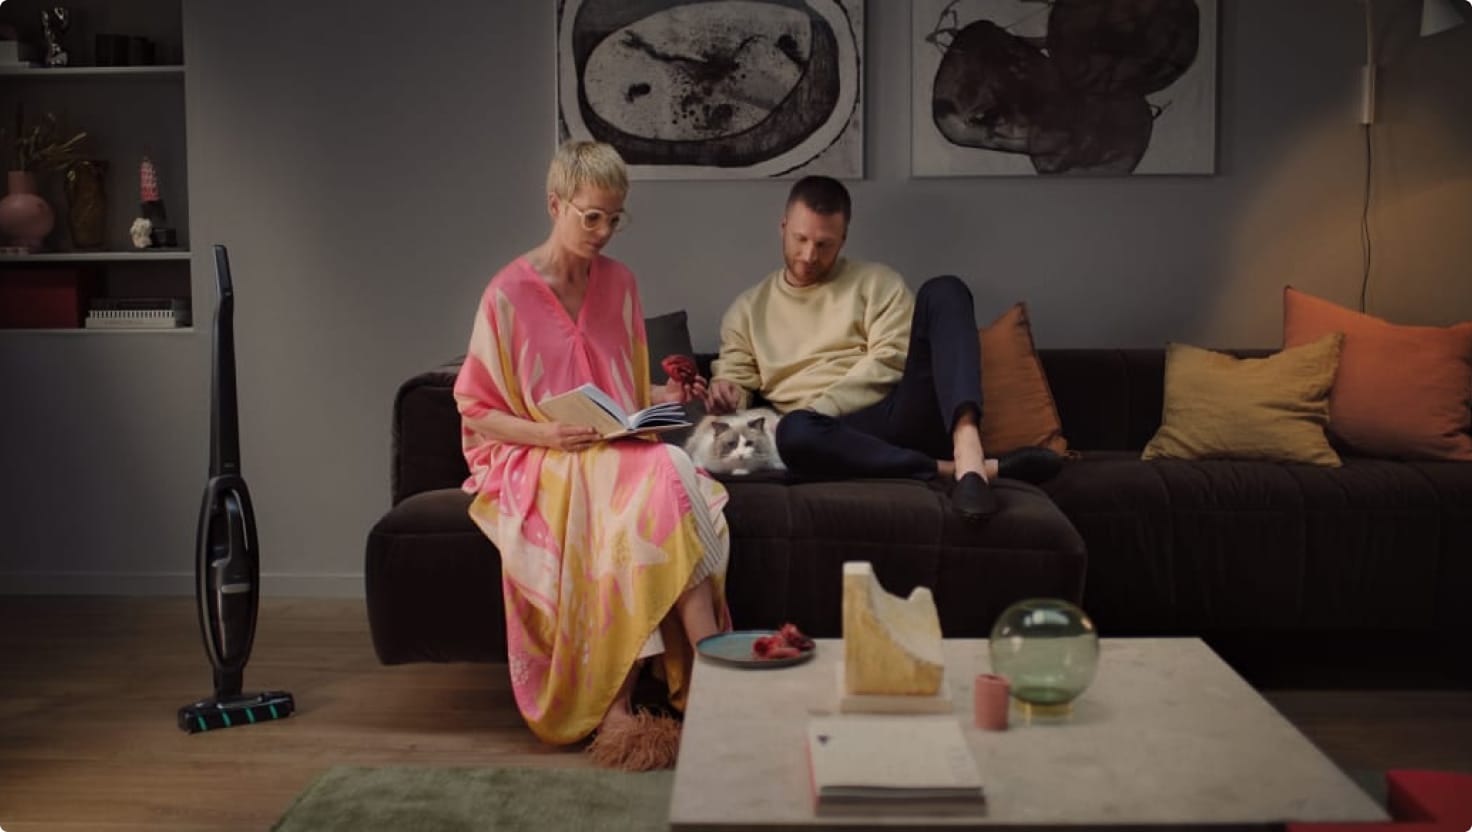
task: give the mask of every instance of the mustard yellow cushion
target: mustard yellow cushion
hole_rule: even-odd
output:
[[[1162,425],[1143,451],[1142,459],[1200,459],[1221,458],[1303,463],[1337,467],[1342,463],[1325,436],[1329,415],[1329,401],[1344,336],[1336,331],[1303,346],[1289,348],[1267,358],[1243,359],[1183,344],[1169,344],[1166,356]]]

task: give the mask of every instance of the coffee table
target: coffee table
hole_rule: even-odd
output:
[[[1014,707],[1010,730],[989,733],[972,727],[972,686],[975,675],[990,669],[986,640],[946,640],[944,647],[953,700],[984,781],[988,803],[985,815],[970,817],[817,817],[813,810],[804,728],[810,716],[836,712],[836,666],[844,649],[840,640],[819,640],[816,658],[802,665],[772,670],[743,670],[696,660],[669,816],[672,830],[833,829],[869,826],[991,828],[1009,826],[1086,828],[1127,824],[1253,827],[1285,821],[1384,821],[1386,813],[1199,639],[1104,639],[1097,678],[1066,721],[1024,723]]]

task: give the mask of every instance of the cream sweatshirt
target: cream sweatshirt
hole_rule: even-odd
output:
[[[712,378],[732,381],[747,391],[741,406],[748,405],[751,391],[759,391],[781,413],[804,408],[835,417],[876,404],[900,380],[908,347],[914,299],[900,275],[885,265],[842,258],[835,263],[833,277],[821,284],[799,288],[788,284],[781,268],[738,297],[722,320],[720,356],[713,365]]]

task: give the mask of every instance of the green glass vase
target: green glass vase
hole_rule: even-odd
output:
[[[1095,677],[1099,658],[1099,643],[1096,629],[1084,611],[1063,599],[1025,599],[1012,605],[999,616],[991,631],[989,645],[992,672],[1008,679],[1012,698],[1030,716],[1066,716],[1071,712],[1072,704],[1088,687]]]

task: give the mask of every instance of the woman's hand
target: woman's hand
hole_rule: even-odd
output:
[[[682,383],[680,379],[672,377],[666,384],[653,386],[651,398],[654,404],[671,403],[683,404],[698,399],[703,400],[707,392],[707,381],[703,376],[695,375],[691,381]]]
[[[538,423],[541,434],[539,444],[545,447],[571,452],[581,451],[591,447],[601,441],[598,431],[594,428],[557,422]]]

